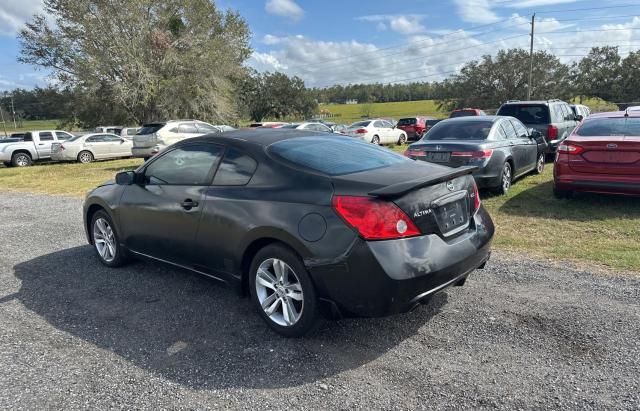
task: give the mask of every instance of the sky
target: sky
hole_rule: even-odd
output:
[[[396,0],[237,0],[219,0],[215,3],[222,9],[236,9],[246,20],[252,33],[253,54],[246,64],[260,71],[280,71],[301,77],[309,87],[327,87],[335,84],[366,83],[401,83],[411,81],[438,81],[455,73],[465,63],[486,54],[494,55],[500,49],[519,47],[528,49],[531,14],[536,13],[534,49],[550,51],[566,63],[578,60],[593,46],[617,45],[622,56],[640,48],[640,0]],[[32,15],[42,11],[42,0],[0,0],[0,91],[46,85],[49,80],[47,71],[16,62],[20,49],[16,33]]]

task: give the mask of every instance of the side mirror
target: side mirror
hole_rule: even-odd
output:
[[[136,173],[133,171],[123,171],[125,172],[121,172],[117,173],[115,178],[116,184],[121,185],[132,185],[135,181]]]
[[[581,122],[583,120],[583,116],[581,115],[576,115],[574,119],[576,120],[574,121]]]

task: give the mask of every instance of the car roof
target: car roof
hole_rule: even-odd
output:
[[[606,112],[594,113],[589,116],[588,119],[597,118],[618,118],[625,117],[625,112],[627,115],[627,117],[631,117],[636,118],[640,117],[640,110],[631,110],[627,112],[625,111],[618,111]]]
[[[217,134],[209,134],[180,141],[175,145],[181,145],[186,143],[203,142],[217,142],[222,144],[241,145],[252,144],[250,145],[268,146],[279,141],[300,137],[324,137],[329,138],[344,139],[344,136],[334,136],[328,133],[294,129],[275,129],[266,128],[262,129],[247,129],[231,131]]]
[[[492,115],[490,116],[486,115],[484,116],[475,116],[457,117],[444,119],[438,124],[448,122],[446,123],[453,122],[486,122],[488,121],[495,122],[501,119],[514,118],[509,116],[496,116]]]

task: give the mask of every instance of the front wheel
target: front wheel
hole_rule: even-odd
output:
[[[251,298],[259,314],[270,327],[278,333],[286,337],[300,337],[306,334],[318,325],[319,319],[315,289],[308,273],[301,260],[294,252],[282,245],[273,244],[265,247],[257,253],[253,259],[249,272],[249,282]]]
[[[539,154],[538,158],[536,163],[535,174],[540,174],[544,171],[545,165],[545,155],[543,154]]]
[[[101,210],[95,213],[91,220],[91,234],[94,246],[100,260],[105,265],[111,267],[118,267],[124,265],[128,259],[126,252],[120,244],[118,236],[111,219],[105,211]]]

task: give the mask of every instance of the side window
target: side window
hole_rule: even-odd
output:
[[[528,138],[529,134],[525,126],[519,121],[515,120],[511,120],[511,122],[515,129],[518,137],[521,138]]]
[[[145,171],[145,183],[151,185],[208,185],[210,180],[210,174],[212,170],[218,163],[223,152],[223,147],[217,145],[207,144],[193,144],[180,147],[169,151],[149,164]]]
[[[235,186],[246,185],[251,179],[257,167],[257,163],[254,159],[238,150],[233,148],[229,148],[225,156],[216,173],[213,183],[215,185]]]
[[[96,135],[88,137],[86,140],[87,143],[91,143],[104,142],[105,140],[104,138],[105,136],[101,134],[100,135]]]
[[[70,134],[65,132],[56,131],[56,136],[58,140],[67,140],[72,138],[74,137]]]
[[[575,117],[575,115],[571,109],[569,105],[564,104],[563,106],[566,112],[566,119],[569,121],[574,121]]]
[[[500,123],[507,138],[508,139],[518,139],[515,129],[511,123],[510,121],[504,121]]]
[[[502,128],[500,124],[499,123],[496,127],[495,125],[495,136],[497,140],[507,140],[507,135],[503,128]]]
[[[178,128],[180,133],[191,134],[195,134],[199,133],[195,123],[181,123]]]
[[[33,137],[31,132],[27,132],[24,136],[23,141],[33,141]]]
[[[178,127],[174,127],[170,129],[169,132],[174,133],[178,133],[179,131]]]
[[[120,142],[123,140],[119,137],[114,135],[104,135],[103,137],[103,141],[108,142]]]
[[[39,135],[39,140],[42,141],[50,141],[54,140],[53,134],[50,132],[40,132]]]
[[[373,125],[374,127],[379,128],[384,128],[384,125],[382,121],[375,121]]]
[[[204,123],[197,123],[197,129],[198,129],[200,133],[215,133],[219,132],[219,130],[212,126],[208,124]]]

